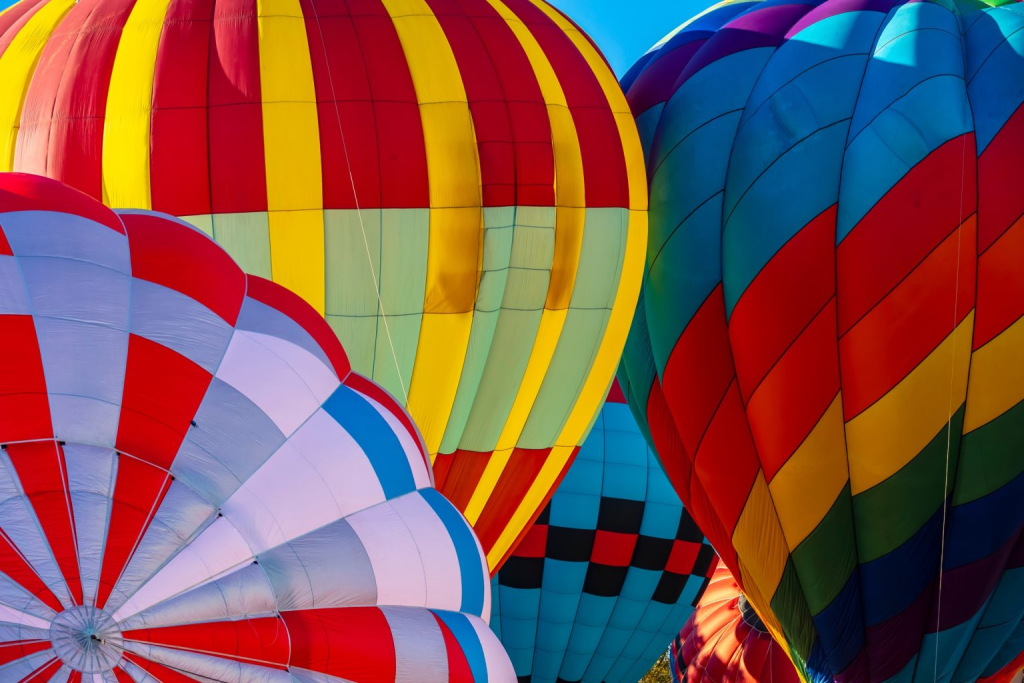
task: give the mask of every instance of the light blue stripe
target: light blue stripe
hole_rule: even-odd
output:
[[[478,547],[469,525],[459,512],[436,489],[421,489],[420,495],[434,510],[449,531],[455,548],[460,568],[462,583],[462,601],[459,611],[483,617],[484,575]]]

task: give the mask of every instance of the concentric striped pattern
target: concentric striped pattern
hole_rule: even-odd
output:
[[[515,680],[507,657],[481,617],[490,611],[485,557],[468,524],[432,486],[424,447],[409,417],[383,389],[351,371],[345,353],[325,322],[298,297],[275,284],[243,273],[227,254],[200,232],[176,219],[148,212],[116,214],[84,195],[48,179],[6,173],[0,183],[0,681],[42,683],[183,683],[317,683],[415,681],[442,683]]]
[[[773,639],[725,566],[721,565],[715,571],[705,592],[679,635],[673,640],[670,650],[672,683],[799,683],[800,678],[782,647]]]
[[[626,338],[642,274],[647,196],[641,149],[625,98],[599,52],[572,23],[541,0],[25,0],[0,16],[0,170],[20,170],[60,179],[114,207],[149,208],[181,216],[213,236],[247,271],[290,287],[326,316],[349,353],[354,368],[405,399],[436,465],[438,486],[472,521],[495,568],[541,508],[599,410]]]
[[[616,385],[593,430],[561,485],[526,537],[492,581],[494,600],[491,624],[512,659],[520,683],[634,683],[649,669],[684,623],[717,564],[716,555],[677,498]]]
[[[787,644],[802,673],[813,680],[966,682],[995,672],[1018,654],[1024,628],[1024,430],[1024,200],[1018,168],[1024,149],[1024,5],[876,0],[769,0],[718,5],[678,30],[639,62],[624,82],[649,155],[651,234],[642,309],[626,350],[624,371],[633,408],[644,417],[678,492],[772,632]]]

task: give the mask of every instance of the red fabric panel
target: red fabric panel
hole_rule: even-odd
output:
[[[447,656],[448,670],[448,683],[474,683],[472,672],[468,662],[456,638],[449,628],[435,613],[434,618],[443,636]]]
[[[13,252],[10,246],[8,239],[3,231],[2,226],[0,226],[0,255],[13,256]]]
[[[163,470],[131,457],[120,454],[118,459],[117,472],[108,531],[96,602],[97,607],[102,608],[125,567],[159,507],[171,483],[171,476]]]
[[[780,249],[758,274],[739,299],[729,320],[729,334],[735,367],[744,401],[748,401],[755,390],[789,346],[835,293],[835,237],[837,206],[832,206],[813,220]]]
[[[614,532],[598,529],[596,533],[590,561],[594,563],[611,566],[626,567],[630,565],[638,538],[636,534],[630,534]]]
[[[236,661],[255,663],[282,670],[287,668],[289,656],[289,641],[287,628],[283,621],[275,616],[237,621],[212,622],[123,632],[124,639],[184,650],[212,654]]]
[[[23,173],[4,173],[0,179],[0,213],[20,211],[47,211],[73,214],[107,226],[120,233],[125,233],[124,227],[116,214],[79,191],[48,179]],[[7,253],[11,253],[8,245]]]
[[[380,207],[385,208],[416,208],[429,206],[428,177],[422,125],[414,87],[401,44],[392,21],[379,0],[362,0],[352,19],[358,44],[361,50],[369,81],[376,125],[376,143],[378,150],[380,174]]]
[[[82,679],[82,673],[77,671],[72,671],[68,679],[67,683],[81,683]]]
[[[519,544],[515,546],[513,555],[517,557],[532,558],[545,558],[548,533],[549,526],[532,524],[529,529],[526,535]]]
[[[460,449],[451,454],[438,454],[435,460],[435,486],[459,511],[464,511],[468,505],[471,498],[489,461],[493,455],[489,453],[474,452]]]
[[[528,0],[508,0],[506,4],[528,27],[549,59],[562,87],[576,127],[581,149],[586,189],[586,206],[591,207],[629,207],[628,180],[621,138],[607,99],[594,72],[568,36],[541,10]]]
[[[64,453],[60,446],[53,441],[8,444],[7,452],[17,473],[22,489],[30,502],[76,605],[84,604],[80,570],[78,564],[76,532]]]
[[[64,608],[60,602],[25,559],[13,542],[1,528],[0,530],[0,571],[24,588],[53,610],[60,613]]]
[[[123,658],[138,666],[149,673],[161,683],[192,683],[199,680],[152,661],[143,658],[133,653],[125,652]]]
[[[68,13],[43,50],[25,99],[14,169],[44,175],[66,183],[97,199],[102,199],[102,143],[107,94],[114,60],[122,30],[135,3],[122,0],[80,0]]]
[[[0,644],[0,666],[7,664],[16,660],[50,648],[52,644],[48,641],[10,641]]]
[[[122,668],[119,666],[113,670],[115,677],[119,683],[135,683],[134,679]]]
[[[167,348],[146,338],[130,334],[121,412],[116,443],[117,449],[164,469],[169,468],[187,432],[212,379],[212,375],[190,360]]]
[[[22,29],[40,7],[46,4],[46,0],[27,0],[17,3],[12,6],[0,16],[0,57],[4,54],[13,39]]]
[[[627,400],[622,390],[617,378],[614,377],[608,394],[606,398],[606,402],[611,403],[627,403]]]
[[[377,402],[389,412],[406,430],[415,442],[429,472],[430,466],[429,458],[417,428],[409,415],[396,400],[383,387],[360,375],[350,372],[344,379],[343,383],[353,389]]]
[[[960,230],[950,235],[893,290],[858,322],[840,341],[844,415],[847,421],[861,413],[895,386],[926,358],[953,330],[953,325],[961,323],[974,308],[977,258],[975,218],[971,217]]]
[[[123,214],[121,218],[127,230],[131,246],[132,276],[171,288],[205,305],[230,325],[235,325],[245,294],[247,277],[223,249],[205,235],[196,230],[159,216],[142,214]]]
[[[684,504],[688,504],[690,479],[692,468],[692,456],[683,446],[672,415],[665,398],[660,380],[654,378],[646,405],[647,421],[655,449],[661,463],[675,490]]]
[[[973,348],[978,349],[993,339],[1024,315],[1024,279],[1020,275],[1021,261],[1020,256],[1024,251],[1024,219],[1020,219],[978,258],[977,269],[977,300]]]
[[[978,174],[979,252],[984,252],[1012,225],[1024,214],[1024,193],[1020,192],[1018,166],[1024,151],[1024,105],[1015,112],[985,149],[978,160]]]
[[[676,540],[673,545],[669,558],[666,564],[665,570],[675,573],[685,575],[691,574],[699,554],[702,544],[680,540]]]
[[[382,612],[375,606],[286,612],[281,615],[287,625],[291,640],[291,666],[303,668],[362,683],[393,683],[396,675],[396,658],[395,645],[390,626]]]
[[[533,449],[515,448],[506,467],[499,478],[474,527],[486,555],[493,546],[507,525],[511,517],[521,504],[527,492],[536,479],[552,449]],[[538,515],[546,502],[537,508]]]
[[[840,388],[839,357],[836,340],[836,308],[833,300],[820,312],[789,348],[754,394],[747,408],[749,425],[754,438],[767,481],[771,480],[805,439],[835,398]]]
[[[351,368],[346,353],[336,335],[325,320],[303,299],[283,286],[257,276],[249,275],[246,278],[247,288],[246,295],[251,298],[279,311],[297,323],[308,333],[324,352],[332,366],[339,380],[344,380],[351,374]]]
[[[965,143],[963,135],[945,143],[907,173],[872,209],[839,245],[837,251],[838,306],[840,335],[844,334],[914,268],[934,248],[976,210],[975,166],[976,162],[975,140],[972,132]],[[961,188],[961,169],[968,185]]]
[[[27,676],[21,679],[20,683],[48,683],[60,669],[62,665],[61,660],[55,658],[50,660],[42,666],[38,668]]]
[[[209,149],[207,103],[210,46],[214,1],[210,0],[169,0],[157,53],[153,85],[153,111],[151,123],[151,140],[150,179],[153,209],[177,215],[204,215],[212,212],[209,164]]]
[[[214,7],[214,18],[210,49],[208,106],[209,162],[212,206],[214,213],[262,212],[267,210],[267,199],[258,36],[257,3],[253,0],[219,0]]]
[[[1010,683],[1015,680],[1017,676],[1024,667],[1024,652],[1022,652],[1008,664],[991,676],[978,679],[978,683]]]
[[[41,358],[33,318],[27,315],[0,315],[0,433],[11,442],[38,439],[48,439],[53,437],[53,428],[49,411],[47,391]]]

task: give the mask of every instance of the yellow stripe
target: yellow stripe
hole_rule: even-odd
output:
[[[775,640],[780,644],[784,644],[789,652],[788,642],[785,638],[781,625],[770,604],[771,595],[766,595],[761,592],[757,582],[742,558],[739,558],[739,580],[744,594]]]
[[[38,10],[18,32],[0,58],[0,146],[0,172],[8,172],[13,170],[15,151],[25,95],[40,56],[53,31],[70,9],[76,4],[75,0],[51,0]]]
[[[841,394],[839,394],[805,440],[772,479],[769,485],[789,548],[794,549],[813,531],[829,511],[848,481],[846,443]]]
[[[422,122],[429,181],[430,223],[424,312],[409,391],[408,406],[422,432],[427,448],[432,454],[438,451],[452,409],[469,341],[482,257],[483,223],[480,164],[473,125],[466,94],[455,56],[439,23],[424,0],[383,0],[402,44],[416,93]]]
[[[952,413],[959,409],[966,397],[968,368],[970,363],[974,315],[973,310],[963,322],[904,379],[873,405],[846,425],[848,455],[851,489],[854,496],[886,480],[919,454],[944,426]]]
[[[790,554],[763,471],[759,471],[733,532],[732,540],[737,556],[746,558],[746,568],[761,594],[765,596],[775,596]],[[743,584],[749,586],[749,580]]]
[[[1023,317],[975,352],[971,363],[964,431],[969,432],[984,426],[997,418],[1024,399],[1024,356],[1020,353],[1024,345],[1024,319]]]
[[[155,70],[159,43],[169,0],[137,0],[126,22],[118,45],[111,76],[105,112],[102,152],[103,202],[113,208],[152,208],[150,177],[150,132]]]
[[[304,19],[298,0],[258,0],[259,46],[271,262],[273,280],[296,292],[323,314],[325,309],[325,269],[322,171],[316,96]]]

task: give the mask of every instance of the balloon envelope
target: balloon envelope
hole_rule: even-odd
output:
[[[651,232],[642,304],[623,363],[631,405],[643,416],[675,487],[773,634],[788,647],[802,674],[814,680],[967,682],[997,671],[1018,654],[1024,609],[1024,505],[1024,431],[1024,290],[1019,265],[1024,255],[1024,202],[1015,171],[1024,148],[1024,5],[873,0],[814,0],[791,3],[770,1],[720,4],[668,36],[623,80],[646,146],[650,172]]]
[[[276,284],[245,274],[215,242],[182,221],[149,212],[115,212],[54,180],[3,173],[0,183],[0,470],[0,681],[135,681],[306,682],[428,680],[436,683],[515,680],[509,661],[482,618],[490,610],[486,562],[468,524],[434,488],[423,444],[406,412],[379,386],[351,371],[345,353],[325,322],[301,299]]]
[[[615,385],[579,455],[547,507],[512,556],[492,580],[494,599],[491,624],[511,657],[520,681],[535,683],[578,681],[589,683],[635,683],[660,656],[692,610],[718,560],[674,492]]]
[[[26,171],[59,179],[116,208],[154,209],[187,218],[221,243],[246,271],[288,286],[325,315],[349,353],[354,368],[402,398],[421,430],[436,467],[438,485],[473,523],[495,568],[542,506],[597,413],[622,349],[637,295],[646,240],[646,188],[641,149],[624,97],[598,50],[568,19],[540,0],[161,0],[25,0],[0,15],[0,170]]]

